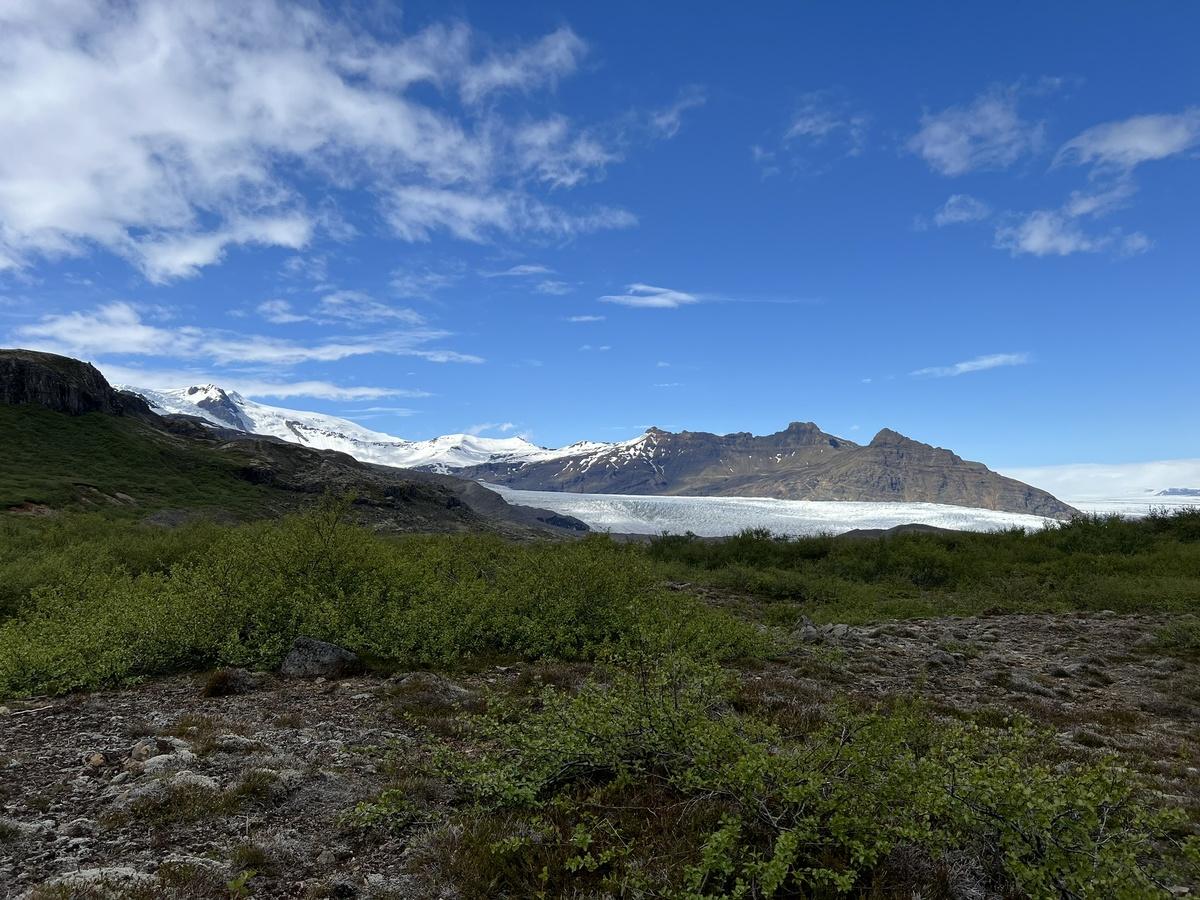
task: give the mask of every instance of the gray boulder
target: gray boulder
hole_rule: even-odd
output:
[[[321,677],[334,678],[363,672],[363,663],[355,653],[332,644],[305,637],[298,637],[281,665],[280,674],[290,677],[309,678]]]

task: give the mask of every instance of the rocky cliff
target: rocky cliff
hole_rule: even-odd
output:
[[[0,403],[11,405],[35,405],[71,415],[80,415],[93,412],[145,418],[154,416],[145,401],[137,395],[115,391],[95,367],[85,362],[53,354],[19,349],[0,351]]]

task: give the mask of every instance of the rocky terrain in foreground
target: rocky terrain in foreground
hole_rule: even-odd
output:
[[[302,675],[231,673],[220,679],[181,675],[123,689],[8,704],[0,716],[0,895],[35,900],[65,897],[454,897],[456,893],[438,867],[437,846],[446,839],[450,797],[444,783],[406,773],[402,762],[442,739],[459,740],[458,721],[485,705],[490,694],[526,693],[544,682],[568,687],[584,678],[586,666],[520,663],[446,675],[425,672],[332,677],[348,667],[335,659],[330,669],[283,666]],[[1200,804],[1200,662],[1150,653],[1151,636],[1168,618],[1101,613],[939,619],[866,626],[800,624],[789,636],[794,650],[742,675],[742,694],[759,705],[802,717],[841,694],[874,702],[905,696],[921,697],[943,715],[996,721],[1019,709],[1050,729],[1068,756],[1115,752],[1179,806]],[[355,804],[400,784],[419,810],[401,831],[375,828],[352,815]]]

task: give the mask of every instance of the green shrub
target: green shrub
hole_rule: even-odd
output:
[[[515,717],[497,705],[478,726],[489,752],[446,756],[445,768],[475,806],[450,833],[440,858],[468,897],[589,895],[607,892],[686,897],[867,896],[917,895],[941,887],[991,896],[1147,898],[1167,895],[1159,881],[1185,862],[1179,857],[1163,863],[1155,853],[1182,828],[1182,815],[1152,811],[1129,774],[1108,761],[1072,766],[1046,755],[1051,743],[1022,719],[1003,729],[937,721],[913,706],[863,713],[840,706],[813,720],[813,731],[792,735],[729,709],[729,684],[718,668],[673,656],[658,666],[619,670],[607,682],[591,681],[575,696],[547,690],[539,711]]]

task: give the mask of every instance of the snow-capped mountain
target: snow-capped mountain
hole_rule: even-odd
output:
[[[362,461],[397,467],[441,471],[498,463],[540,462],[602,450],[611,445],[594,442],[582,442],[559,449],[542,448],[521,437],[489,438],[465,434],[446,435],[425,441],[411,441],[392,435],[367,429],[349,420],[323,414],[275,407],[250,400],[235,392],[210,384],[162,391],[135,387],[121,388],[143,396],[156,413],[194,416],[216,426],[269,436],[315,448],[344,452]]]
[[[865,446],[824,432],[813,423],[794,422],[785,430],[771,435],[669,432],[654,428],[633,439],[617,443],[581,442],[557,449],[541,448],[522,438],[487,438],[464,434],[447,435],[426,441],[412,441],[370,430],[342,418],[267,406],[211,384],[164,391],[129,389],[145,398],[155,412],[193,415],[216,426],[273,437],[319,449],[339,450],[364,462],[453,474],[474,480],[524,490],[601,494],[766,497],[784,500],[934,503],[1068,519],[1076,510],[1046,492],[992,471],[982,465],[884,428]]]

